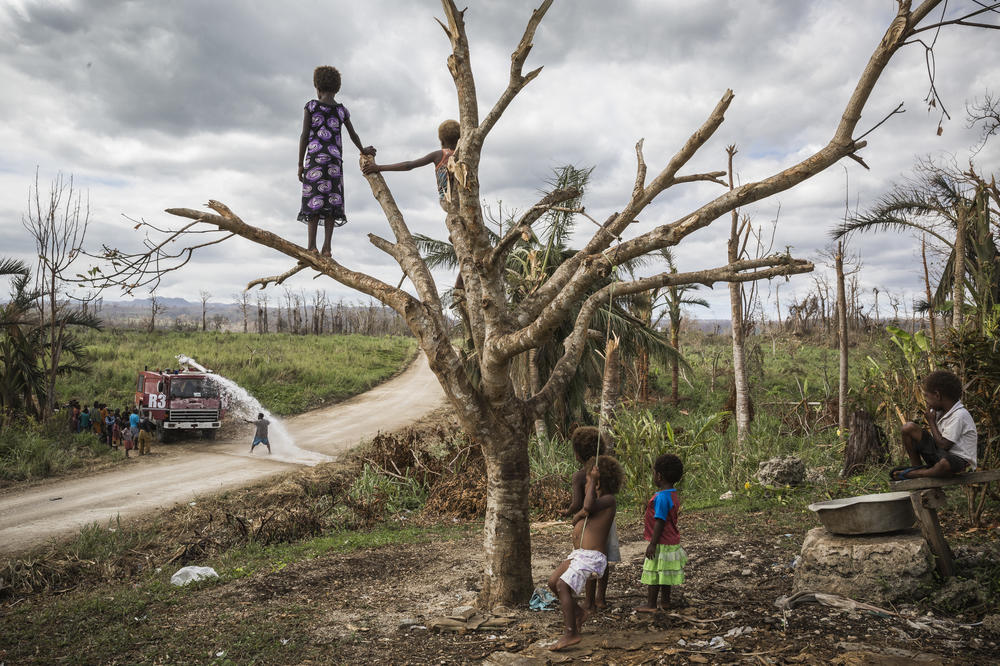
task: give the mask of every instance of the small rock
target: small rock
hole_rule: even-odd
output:
[[[719,500],[730,500],[734,498],[734,494],[731,490],[724,493],[719,496]]]
[[[956,611],[983,603],[982,587],[977,581],[952,579],[933,595],[934,605]]]
[[[800,458],[793,456],[785,456],[770,459],[759,463],[758,470],[755,475],[760,484],[775,486],[801,486],[805,479],[805,464]]]
[[[741,574],[741,575],[745,576],[749,576],[752,575],[752,569],[748,568],[742,569]]]
[[[709,649],[717,650],[721,650],[726,649],[728,645],[722,636],[715,636],[710,640],[708,645]]]
[[[460,606],[453,609],[451,613],[448,617],[458,620],[467,620],[476,613],[476,609],[472,606]]]

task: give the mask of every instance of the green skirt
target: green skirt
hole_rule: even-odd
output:
[[[641,582],[646,585],[679,585],[684,583],[684,573],[683,569],[688,559],[685,550],[679,545],[667,545],[659,544],[656,548],[655,558],[651,559],[647,558],[644,561]]]

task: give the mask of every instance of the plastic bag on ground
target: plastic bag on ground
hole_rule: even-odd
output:
[[[219,578],[217,572],[211,567],[185,566],[172,575],[170,583],[175,586],[183,586],[189,583],[209,578]]]

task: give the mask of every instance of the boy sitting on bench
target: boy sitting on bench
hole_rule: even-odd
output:
[[[927,430],[912,422],[905,423],[902,428],[902,444],[910,459],[910,465],[894,468],[890,474],[893,480],[899,480],[926,477],[951,477],[963,472],[975,470],[977,462],[977,430],[971,415],[961,402],[962,386],[960,379],[951,372],[940,370],[929,373],[922,382],[922,391],[927,407],[926,415]]]

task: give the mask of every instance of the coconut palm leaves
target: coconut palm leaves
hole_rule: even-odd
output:
[[[0,258],[0,276],[11,276],[9,301],[0,308],[0,413],[6,421],[14,413],[22,413],[40,419],[47,394],[46,370],[54,362],[50,356],[51,327],[55,327],[61,340],[60,356],[55,360],[57,374],[62,375],[86,369],[86,357],[84,348],[70,331],[74,327],[100,328],[100,322],[93,316],[65,308],[59,310],[54,321],[47,321],[41,315],[39,304],[43,292],[33,289],[30,270],[22,262]]]
[[[564,428],[572,421],[591,423],[594,419],[585,405],[587,387],[602,385],[604,340],[609,335],[618,336],[622,355],[635,357],[641,353],[657,358],[670,359],[674,354],[665,334],[633,314],[631,302],[636,296],[613,298],[599,309],[591,323],[591,334],[579,366],[562,400],[546,418],[548,426]],[[504,274],[508,301],[516,304],[536,291],[556,270],[561,264],[577,252],[569,246],[579,217],[576,213],[593,169],[565,166],[556,170],[547,183],[550,190],[576,188],[582,195],[548,211],[529,240],[519,240],[507,256]],[[542,345],[521,357],[515,364],[514,379],[522,395],[532,392],[532,370],[537,370],[536,380],[543,385],[563,352],[562,342],[573,330],[576,312],[564,321]],[[457,262],[452,244],[425,236],[415,236],[422,255],[430,268],[457,268]],[[635,271],[641,262],[633,261],[616,268],[615,272],[593,286],[591,293],[618,279],[619,271]],[[496,221],[501,233],[513,224],[513,217]],[[500,235],[490,230],[491,240],[495,245],[500,239]],[[468,363],[470,376],[475,374],[475,363]]]
[[[944,168],[927,161],[918,164],[914,178],[896,186],[864,214],[853,218],[833,231],[835,240],[853,232],[915,230],[936,239],[946,254],[945,266],[929,306],[936,310],[951,310],[954,306],[954,295],[964,293],[976,310],[981,329],[1000,301],[1000,197],[995,184],[977,175],[972,168],[963,172],[954,167]],[[963,259],[964,290],[955,290],[956,257],[960,252]]]

